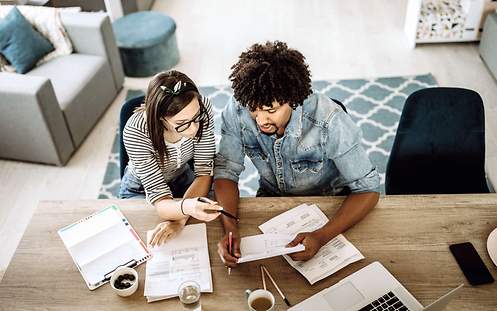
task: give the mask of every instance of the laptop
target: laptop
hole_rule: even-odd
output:
[[[345,278],[336,284],[314,295],[289,309],[287,311],[314,311],[318,310],[343,311],[359,311],[385,310],[390,311],[397,310],[406,311],[404,310],[417,311],[421,310],[432,311],[438,311],[443,310],[455,295],[464,286],[462,284],[441,297],[427,307],[423,307],[380,262],[374,262]]]

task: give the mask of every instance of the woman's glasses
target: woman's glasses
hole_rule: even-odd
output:
[[[173,128],[179,133],[186,131],[189,127],[190,127],[192,122],[198,123],[204,120],[206,115],[206,113],[205,109],[201,106],[198,113],[190,120],[175,127]],[[168,121],[164,119],[163,119],[163,121]]]

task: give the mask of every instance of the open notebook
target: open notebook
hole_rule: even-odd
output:
[[[109,281],[112,274],[118,267],[123,266],[133,267],[142,263],[149,259],[151,255],[142,241],[117,206],[112,205],[61,229],[58,232],[67,249],[84,279],[89,289],[93,290]]]

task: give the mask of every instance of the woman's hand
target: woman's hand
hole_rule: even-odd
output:
[[[150,241],[150,246],[158,246],[177,235],[182,230],[186,223],[188,218],[172,221],[166,221],[158,224],[153,231]]]
[[[211,221],[218,217],[221,213],[217,211],[222,209],[222,207],[216,204],[218,203],[207,198],[202,197],[199,198],[184,199],[182,211],[186,214],[191,216],[199,220],[207,222]]]

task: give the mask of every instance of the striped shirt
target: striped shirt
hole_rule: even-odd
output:
[[[194,159],[194,170],[195,176],[213,176],[213,162],[215,151],[214,122],[211,102],[203,96],[202,101],[209,117],[209,126],[205,122],[202,138],[199,142],[196,138],[183,138],[178,142],[173,144],[165,141],[168,154],[168,158],[164,157],[164,165],[160,164],[158,152],[154,148],[148,130],[144,111],[135,112],[126,123],[123,133],[124,144],[129,157],[128,171],[140,180],[145,190],[147,201],[151,204],[164,197],[173,197],[168,183],[183,173],[188,161]]]

